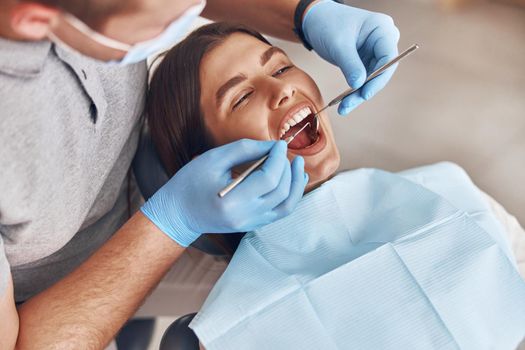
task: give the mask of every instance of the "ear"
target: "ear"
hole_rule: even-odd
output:
[[[25,39],[35,41],[45,39],[53,24],[56,20],[60,12],[57,8],[50,7],[35,3],[25,2],[14,6],[11,12],[10,23],[13,31]]]

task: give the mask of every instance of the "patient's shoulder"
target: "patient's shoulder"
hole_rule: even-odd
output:
[[[326,183],[330,183],[334,180],[344,181],[349,178],[362,177],[372,181],[378,177],[390,176],[395,175],[420,184],[430,181],[448,182],[457,183],[472,184],[471,179],[466,170],[456,163],[446,161],[430,164],[407,169],[396,173],[392,173],[382,169],[374,168],[362,168],[340,171]]]
[[[405,177],[409,177],[414,175],[421,174],[439,176],[444,176],[471,180],[466,171],[459,165],[455,163],[447,161],[441,162],[430,164],[408,169],[397,173],[397,174]]]

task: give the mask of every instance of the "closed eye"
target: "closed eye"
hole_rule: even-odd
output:
[[[253,94],[253,91],[250,92],[245,94],[236,101],[232,108],[232,111],[236,109]],[[285,73],[294,67],[293,65],[289,65],[281,68],[275,72],[272,76],[273,77],[277,77]]]
[[[252,96],[253,91],[250,92],[245,94],[240,98],[235,103],[232,108],[234,110],[242,103],[250,97],[251,94]]]
[[[284,74],[284,73],[294,67],[290,65],[291,66],[286,66],[281,68],[275,72],[275,73],[271,76],[276,77],[280,75]]]

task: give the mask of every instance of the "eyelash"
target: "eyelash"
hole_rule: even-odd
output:
[[[275,77],[285,73],[290,69],[294,67],[290,65],[291,66],[286,66],[281,68],[271,76]]]
[[[252,91],[250,92],[245,94],[234,104],[233,109],[234,110],[243,102],[254,92]]]
[[[232,109],[235,110],[238,106],[252,95],[253,91],[250,92],[245,94],[233,105]],[[285,73],[290,69],[294,67],[292,66],[285,66],[276,71],[273,75],[272,73],[272,77],[276,77]]]

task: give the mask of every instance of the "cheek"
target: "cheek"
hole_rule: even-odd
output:
[[[334,148],[323,157],[323,159],[317,162],[311,162],[307,159],[305,163],[305,170],[309,173],[311,178],[311,182],[315,182],[325,180],[334,173],[338,169],[340,162],[340,156],[337,148]]]
[[[271,138],[269,133],[268,116],[264,110],[255,106],[252,108],[247,104],[237,111],[221,119],[212,118],[208,118],[208,129],[212,135],[217,145],[222,145],[245,138],[260,140],[270,140]]]
[[[334,175],[338,168],[340,163],[339,153],[337,151],[330,154],[322,160],[323,161],[317,164],[313,164],[306,159],[305,166],[305,171],[309,176],[309,180],[306,189],[308,191],[321,184],[327,180]]]
[[[262,123],[257,121],[251,122],[247,122],[244,121],[240,122],[229,123],[229,130],[225,131],[224,135],[229,142],[235,141],[240,139],[247,138],[257,140],[266,140],[270,139],[268,131],[267,123]]]

